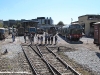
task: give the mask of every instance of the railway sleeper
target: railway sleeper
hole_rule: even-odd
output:
[[[43,75],[51,75],[50,72],[48,70],[49,74],[47,74],[47,71],[46,74],[43,74]],[[38,68],[40,68],[40,66]],[[52,75],[54,75],[53,73]],[[42,58],[41,58],[42,59]],[[43,66],[44,66],[44,65]],[[46,70],[45,71],[46,71]]]

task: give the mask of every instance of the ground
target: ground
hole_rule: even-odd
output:
[[[81,65],[81,66],[85,67],[86,70],[90,71],[95,72],[95,75],[100,75],[100,52],[99,47],[94,44],[93,43],[93,38],[90,38],[82,37],[79,42],[70,42],[65,40],[64,37],[60,37],[62,38],[59,38],[59,45],[62,46],[60,45],[65,46],[68,48],[68,47],[73,49],[68,50],[67,48],[64,52],[63,50],[63,53],[64,55],[69,58],[76,62],[76,63]]]
[[[28,64],[23,54],[21,46],[20,47],[21,41],[24,41],[18,38],[20,37],[17,37],[15,41],[16,42],[12,42],[11,36],[10,35],[7,39],[0,41],[0,75],[2,74],[2,75],[6,74],[4,75],[8,74],[6,75],[23,75],[21,74],[26,75],[32,75],[32,73]]]
[[[82,73],[84,75],[90,75],[92,74],[91,71],[96,73],[93,75],[100,75],[99,71],[100,69],[100,52],[99,47],[94,44],[93,43],[93,39],[91,38],[82,37],[80,40],[81,41],[75,42],[73,41],[71,42],[66,39],[63,38],[65,37],[58,36],[58,41],[57,45],[50,45],[52,46],[62,46],[62,47],[60,47],[60,51],[58,53],[60,57],[64,60],[71,63],[69,63],[69,64],[78,71]],[[15,43],[14,41],[13,43],[10,35],[6,40],[0,41],[0,72],[2,73],[6,71],[11,72],[18,72],[22,73],[21,72],[29,75],[30,73],[31,75],[31,71],[23,54],[20,44],[24,43],[24,41],[23,36],[19,37],[16,37]],[[35,36],[35,43],[32,44],[37,44],[37,39]],[[6,49],[7,49],[8,53],[4,54],[3,54]],[[25,44],[30,43],[30,40],[29,42],[27,37],[27,43]],[[77,67],[79,67],[80,65],[80,68],[77,69]],[[83,70],[88,70],[86,71],[81,71]],[[90,71],[90,73],[86,72],[89,71]],[[65,48],[63,49],[63,45]],[[76,66],[77,64],[78,66]],[[84,72],[86,73],[83,73]]]

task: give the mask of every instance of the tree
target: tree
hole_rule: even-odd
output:
[[[16,26],[16,28],[22,27],[22,24],[21,23],[17,23]]]
[[[63,25],[65,24],[61,21],[59,21],[57,25]]]
[[[0,23],[0,27],[3,27],[3,25],[4,24]]]
[[[14,28],[18,27],[16,26],[18,25],[13,25]]]
[[[2,26],[5,28],[8,28],[8,26],[6,25]]]

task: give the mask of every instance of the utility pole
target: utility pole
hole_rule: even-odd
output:
[[[71,25],[73,20],[71,17]]]

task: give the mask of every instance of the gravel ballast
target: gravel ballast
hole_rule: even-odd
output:
[[[84,66],[85,67],[89,68],[91,70],[99,73],[100,75],[100,52],[92,51],[89,50],[85,48],[83,49],[81,49],[77,51],[71,52],[65,52],[65,53],[68,57],[72,59],[78,63]]]

